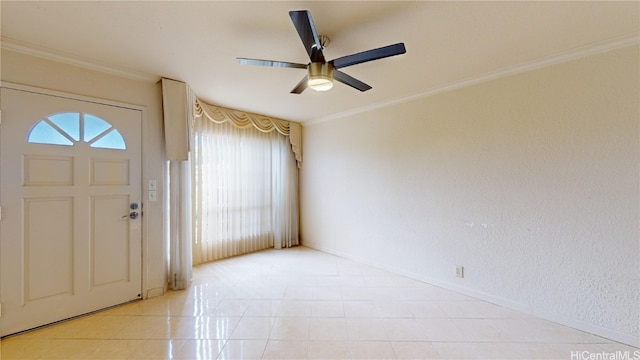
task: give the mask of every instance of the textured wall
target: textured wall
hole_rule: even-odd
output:
[[[631,47],[596,55],[332,121],[304,126],[304,162],[301,173],[302,237],[304,245],[370,263],[605,336],[638,345],[640,316],[639,193],[639,100],[638,47]],[[465,265],[465,279],[454,278],[455,264]]]
[[[86,69],[33,57],[3,49],[1,55],[2,60],[1,79],[4,81],[86,96],[109,100],[146,107],[143,120],[143,184],[146,184],[148,179],[156,179],[158,188],[163,190],[162,119],[162,97],[160,85],[152,82],[131,80]],[[166,283],[166,254],[163,237],[162,201],[144,203],[143,250],[146,255],[143,259],[143,287],[148,297],[163,294]],[[162,199],[161,191],[157,199]]]

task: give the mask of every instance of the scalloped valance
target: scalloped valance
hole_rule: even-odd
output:
[[[210,120],[219,124],[228,122],[239,128],[245,128],[253,126],[260,131],[265,132],[270,132],[274,130],[288,137],[297,162],[298,168],[301,168],[302,158],[302,148],[301,125],[298,123],[256,114],[226,108],[208,104],[200,99],[196,98],[194,105],[194,113],[195,117],[200,117],[205,116]]]

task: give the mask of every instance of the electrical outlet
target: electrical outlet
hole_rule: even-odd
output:
[[[455,273],[456,277],[460,278],[464,278],[464,267],[460,265],[456,265],[455,269]]]

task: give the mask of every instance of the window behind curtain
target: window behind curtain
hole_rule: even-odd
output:
[[[273,247],[275,240],[279,245],[283,233],[294,237],[297,245],[297,170],[288,139],[276,131],[264,133],[252,127],[241,129],[227,123],[217,124],[202,118],[197,118],[194,128],[195,133],[192,166],[192,183],[194,206],[193,260],[195,264]],[[283,221],[283,211],[293,212],[293,221],[289,217],[288,221]],[[292,195],[296,205],[294,210],[282,203],[291,204]],[[290,229],[295,221],[295,229]],[[290,230],[283,230],[283,226]]]

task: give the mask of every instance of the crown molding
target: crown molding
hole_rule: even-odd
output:
[[[69,53],[35,45],[17,40],[4,37],[0,37],[0,48],[5,49],[19,53],[57,62],[76,66],[91,70],[118,76],[135,80],[139,80],[149,82],[156,82],[162,77],[154,75],[125,68],[103,63],[96,60],[82,57]]]
[[[407,96],[376,104],[346,111],[302,123],[306,126],[340,119],[362,113],[435,95],[509,76],[526,72],[545,67],[623,48],[632,46],[636,46],[640,44],[640,35],[635,33],[629,35],[587,45],[579,47],[567,52],[556,54],[518,65],[505,68],[484,74],[456,81],[440,87],[434,88]]]

